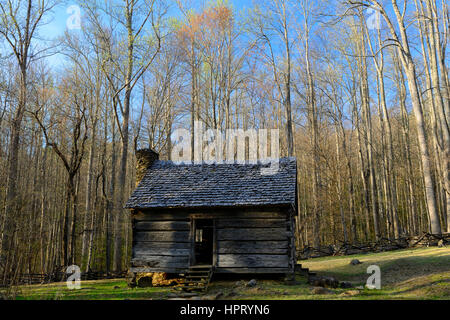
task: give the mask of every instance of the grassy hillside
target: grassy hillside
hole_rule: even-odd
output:
[[[219,299],[446,299],[450,299],[450,248],[420,248],[373,254],[320,258],[301,261],[302,265],[309,268],[320,275],[336,277],[339,281],[349,281],[356,287],[364,285],[368,276],[366,270],[369,265],[378,265],[381,269],[381,290],[357,289],[333,289],[327,294],[313,294],[310,286],[302,276],[297,276],[298,285],[287,286],[282,281],[258,279],[258,284],[252,288],[247,288],[244,281],[238,282],[234,280],[217,280],[212,283],[205,299],[221,294]],[[23,286],[16,288],[15,293],[16,299],[166,299],[171,297],[172,290],[168,288],[142,288],[128,289],[125,280],[83,281],[81,290],[68,290],[65,283],[59,283],[44,285]],[[353,259],[358,259],[363,263],[355,266],[348,263]]]

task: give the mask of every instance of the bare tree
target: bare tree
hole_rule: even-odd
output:
[[[113,96],[117,99],[119,110],[115,109],[115,116],[122,142],[118,179],[120,187],[126,185],[127,164],[128,160],[130,117],[132,92],[139,80],[149,67],[159,52],[161,41],[160,23],[165,11],[164,6],[159,6],[155,0],[146,1],[132,0],[124,0],[107,4],[102,8],[98,8],[96,2],[88,3],[84,6],[88,11],[90,20],[100,33],[101,37],[106,40],[103,45],[105,59],[102,68],[106,77],[114,91]],[[126,58],[123,62],[112,49],[107,39],[111,36],[104,30],[101,18],[98,13],[99,10],[105,12],[111,19],[116,20],[126,35],[124,49]],[[118,210],[115,216],[114,269],[121,270],[123,260],[122,233],[128,224],[124,225],[123,210]],[[121,207],[124,201],[125,192],[118,192],[117,207]],[[146,32],[148,41],[142,41]],[[120,76],[112,72],[113,69],[119,72]]]
[[[31,61],[35,60],[39,52],[33,49],[33,39],[40,25],[42,25],[44,16],[52,9],[54,5],[53,1],[40,1],[36,6],[32,0],[24,1],[13,1],[9,0],[4,2],[0,3],[0,34],[4,39],[15,57],[19,70],[19,89],[18,102],[11,123],[11,134],[8,161],[8,177],[4,229],[0,250],[0,256],[11,252],[12,242],[12,236],[14,229],[12,222],[17,210],[17,180],[21,131],[21,127],[27,105],[28,85],[28,71]],[[8,271],[8,264],[5,268],[5,275]]]

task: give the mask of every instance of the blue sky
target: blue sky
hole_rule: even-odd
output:
[[[55,37],[63,34],[66,27],[66,22],[70,15],[66,10],[72,5],[76,5],[75,1],[72,3],[68,2],[64,4],[61,4],[54,8],[53,13],[52,21],[46,25],[41,28],[42,33],[48,35],[48,37]],[[234,7],[238,9],[242,9],[246,7],[252,7],[252,0],[233,0],[229,2],[231,2]]]
[[[48,17],[48,23],[40,27],[39,33],[42,38],[48,40],[52,40],[64,35],[64,33],[67,29],[67,22],[71,16],[71,12],[68,12],[69,6],[76,5],[76,1],[71,2],[67,1],[66,3],[58,5],[54,8],[52,13]],[[240,10],[246,8],[252,7],[253,0],[230,0],[231,4],[237,9]],[[53,67],[58,67],[63,64],[64,59],[62,56],[57,54],[48,58],[48,60]],[[78,32],[76,29],[72,29],[71,32]],[[83,12],[81,9],[81,17],[83,16]],[[197,2],[201,4],[202,0]]]

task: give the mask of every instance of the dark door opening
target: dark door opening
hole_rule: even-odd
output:
[[[195,222],[195,265],[212,265],[213,259],[214,226],[212,219],[196,219]]]

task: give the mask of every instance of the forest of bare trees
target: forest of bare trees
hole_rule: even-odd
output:
[[[447,0],[332,0],[328,1],[296,0],[256,1],[245,6],[236,1],[117,0],[111,1],[82,0],[73,2],[81,9],[81,28],[66,29],[62,36],[54,37],[43,31],[58,10],[64,12],[67,2],[52,0],[0,0],[0,273],[2,283],[20,273],[51,273],[72,264],[81,266],[82,271],[96,270],[108,272],[126,270],[130,256],[131,228],[124,203],[135,186],[134,150],[149,147],[158,152],[161,159],[169,160],[173,144],[171,137],[176,128],[187,128],[194,136],[194,121],[202,121],[209,129],[280,129],[280,156],[296,156],[298,164],[298,198],[297,243],[299,247],[393,239],[428,232],[435,234],[450,232],[450,93],[447,45],[449,41],[450,16]]]

